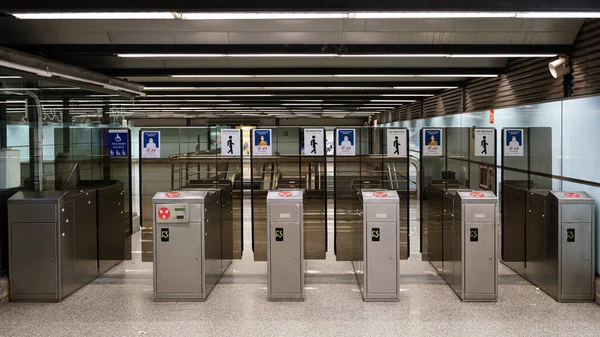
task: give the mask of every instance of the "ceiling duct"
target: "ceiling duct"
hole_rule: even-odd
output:
[[[25,75],[32,75],[41,80],[47,80],[94,91],[117,95],[130,98],[141,97],[147,96],[143,92],[143,86],[136,83],[115,78],[85,69],[72,66],[57,62],[41,57],[21,52],[0,46],[0,69],[4,68],[14,73]]]

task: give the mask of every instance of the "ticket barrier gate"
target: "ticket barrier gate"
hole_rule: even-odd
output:
[[[456,191],[454,195],[453,218],[452,232],[448,231],[443,234],[451,234],[454,240],[448,240],[453,243],[452,253],[454,265],[450,273],[441,274],[462,301],[497,301],[497,285],[498,262],[496,244],[497,209],[498,199],[492,191]]]
[[[545,251],[549,253],[545,260],[543,271],[546,277],[541,277],[539,287],[555,299],[560,302],[590,301],[595,299],[595,272],[594,268],[595,252],[595,199],[585,192],[551,192],[548,196],[548,203],[550,215],[548,228],[546,233],[546,241],[547,245]]]
[[[400,239],[399,235],[400,217],[400,199],[396,191],[386,190],[363,190],[357,195],[362,204],[362,215],[363,219],[362,234],[359,238],[355,258],[352,262],[364,301],[399,301],[399,279]]]
[[[280,190],[278,191],[269,191],[267,195],[267,237],[268,293],[268,301],[304,301],[304,259],[303,200],[304,190]]]
[[[559,302],[592,301],[595,297],[595,199],[585,192],[560,192],[535,188],[531,182],[523,181],[508,181],[504,185],[503,263]]]
[[[83,191],[75,193],[64,191],[32,192],[23,191],[15,194],[8,201],[8,212],[10,296],[12,301],[61,301],[94,279],[98,276],[97,262],[97,245],[95,213],[96,205],[94,191]]]
[[[153,280],[155,301],[204,301],[223,274],[222,263],[221,236],[222,227],[221,220],[220,191],[216,190],[212,191],[188,191],[157,192],[153,198],[154,226],[154,275]]]

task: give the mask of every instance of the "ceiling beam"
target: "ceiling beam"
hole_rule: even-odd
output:
[[[220,53],[227,54],[327,54],[335,53],[346,54],[473,54],[567,54],[572,51],[572,45],[496,45],[444,44],[408,44],[396,45],[390,44],[320,45],[304,45],[292,44],[288,45],[270,44],[230,44],[205,45],[189,44],[129,44],[125,45],[105,44],[56,44],[52,45],[40,44],[23,45],[13,45],[9,47],[29,52],[35,52],[50,55],[109,55],[133,53],[150,54],[216,54]]]

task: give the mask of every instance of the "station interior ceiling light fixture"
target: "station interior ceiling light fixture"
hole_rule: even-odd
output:
[[[175,86],[171,87],[144,87],[144,91],[201,91],[224,90],[238,91],[245,90],[263,90],[267,91],[272,90],[282,91],[305,90],[309,91],[328,90],[363,90],[367,91],[374,90],[372,91],[381,90],[434,90],[455,89],[459,87],[455,86],[395,86],[391,87],[387,86],[383,87],[377,86],[361,86],[363,87],[355,86],[315,86],[293,87],[288,87],[284,86],[278,87],[194,87],[178,87]]]
[[[262,74],[258,75],[243,74],[235,75],[217,75],[208,74],[198,75],[169,75],[173,78],[208,78],[212,79],[225,78],[434,78],[438,77],[445,78],[445,77],[452,78],[471,77],[475,78],[482,77],[498,77],[498,74],[462,74],[459,73],[455,74],[330,74],[317,74],[311,75],[303,74],[299,75],[289,74],[280,74],[266,75]]]
[[[255,53],[251,54],[233,53],[134,53],[117,53],[116,56],[123,58],[514,58],[519,57],[542,58],[556,57],[557,53],[514,53],[506,54],[496,53],[492,54],[488,53],[476,54],[445,54],[447,53],[433,54],[403,53],[373,54],[364,53],[362,54],[345,54],[323,53]],[[173,75],[177,77],[182,75]]]
[[[600,12],[588,11],[404,11],[400,12],[390,11],[355,12],[243,12],[236,12],[74,12],[52,13],[48,12],[26,13],[10,13],[15,17],[20,19],[55,20],[127,20],[131,19],[150,20],[279,20],[344,19],[505,19],[509,18],[524,19],[573,18],[573,19],[600,18]]]

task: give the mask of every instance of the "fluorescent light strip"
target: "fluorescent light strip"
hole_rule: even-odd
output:
[[[148,95],[145,97],[152,98],[170,98],[168,97],[174,98],[207,97],[272,97],[276,95],[272,94],[250,94],[246,95],[238,94],[234,95],[232,94],[210,95],[203,95],[199,94],[197,95],[193,94],[187,95],[180,95],[176,94],[172,95],[170,94],[166,94],[168,95]]]
[[[448,19],[519,18],[600,18],[600,12],[568,11],[513,12],[491,11],[468,11],[404,12],[320,12],[190,12],[186,13],[168,12],[93,12],[89,13],[83,12],[51,13],[11,13],[17,18],[22,19],[87,20],[155,19],[212,20],[267,20],[332,19]]]
[[[390,102],[407,103],[417,102],[414,100],[370,100],[370,102],[384,102],[382,103]]]
[[[439,89],[449,89],[458,88],[455,86],[425,86],[405,87],[401,86],[395,87],[360,87],[328,86],[326,87],[145,87],[144,90],[151,91],[199,91],[222,90],[279,90],[283,91],[302,90],[377,90],[388,90],[392,89],[403,90],[419,90],[423,89],[425,90],[430,89],[434,90]],[[160,95],[151,95],[147,97],[165,97]],[[188,97],[190,96],[184,95],[179,97]],[[171,97],[176,97],[178,96],[168,96]],[[240,95],[243,97],[247,95]]]
[[[293,75],[278,74],[266,75],[251,75],[241,74],[239,75],[170,75],[170,77],[175,78],[310,78],[314,77],[323,78],[331,77],[334,75],[325,75],[321,74],[307,75],[303,74]]]
[[[600,12],[570,12],[559,11],[555,12],[516,12],[516,18],[575,18],[579,19],[590,18],[600,18]]]
[[[22,79],[22,77],[20,76],[0,76],[0,79]]]
[[[516,54],[513,53],[509,54],[414,54],[410,53],[398,54],[339,54],[325,53],[321,54],[313,53],[279,53],[275,54],[265,53],[241,54],[219,53],[120,53],[115,55],[122,58],[506,58],[523,57],[542,58],[555,57],[557,53],[544,53],[536,54],[532,53]],[[173,75],[173,77],[201,77],[210,75]],[[244,77],[253,75],[229,75],[232,77],[236,76]]]
[[[213,79],[224,78],[412,78],[425,77],[429,78],[434,77],[498,77],[498,74],[337,74],[325,75],[321,74],[307,75],[299,75],[287,74],[285,75],[170,75],[174,78],[209,78]]]
[[[259,19],[263,20],[268,19],[339,19],[348,18],[349,14],[342,12],[256,12],[252,13],[242,12],[236,13],[227,12],[223,13],[181,13],[181,18],[185,20],[254,20]]]
[[[88,13],[82,12],[71,12],[69,13],[12,13],[12,15],[20,19],[32,19],[41,20],[45,19],[62,20],[101,20],[148,19],[174,19],[177,17],[177,13],[167,12],[92,12]]]
[[[567,12],[563,11],[549,12],[487,12],[467,11],[465,12],[363,12],[349,13],[349,18],[358,19],[443,19],[454,18],[458,19],[477,18],[600,18],[600,12]]]
[[[395,86],[397,87],[393,87],[393,89],[400,90],[435,90],[450,89],[454,89],[459,88],[456,86],[433,86],[427,87],[429,86],[423,86],[419,87],[417,86],[413,87],[407,86]]]
[[[436,95],[434,94],[379,94],[374,96],[391,97],[432,97]]]

